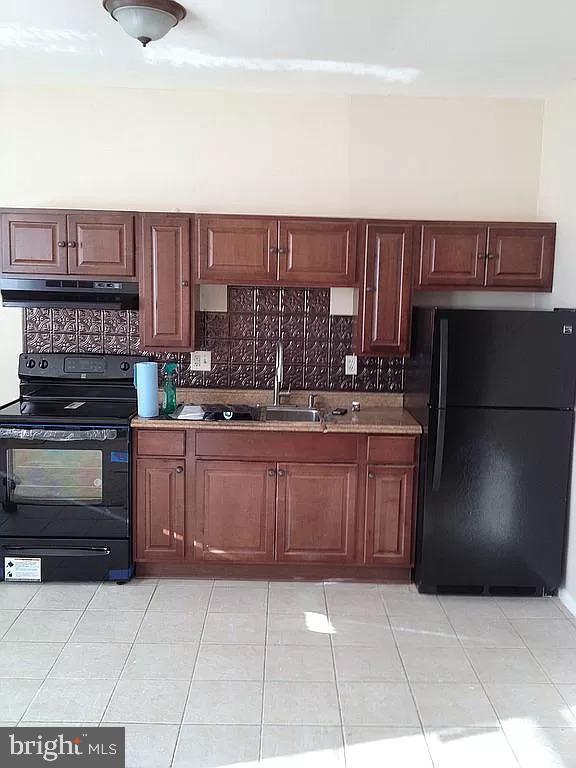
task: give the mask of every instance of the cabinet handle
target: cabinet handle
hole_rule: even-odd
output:
[[[486,258],[490,260],[490,259],[494,259],[496,258],[496,254],[492,254],[488,253],[487,255],[486,253]]]
[[[65,247],[66,247],[66,241],[58,241],[58,246],[62,248]]]
[[[278,252],[278,248],[277,248],[273,246],[269,248],[269,252],[270,254],[274,254]]]
[[[375,477],[375,473],[371,471],[369,472],[368,473],[368,478],[370,479],[374,479]]]
[[[286,473],[285,474],[285,470],[281,469],[279,469],[277,474],[278,474],[279,477],[284,477]]]
[[[189,286],[189,282],[188,280],[184,280],[182,281],[181,282],[181,287],[185,288]]]
[[[366,288],[366,292],[373,292],[375,291],[375,287],[371,286],[367,286]]]
[[[274,477],[276,475],[276,471],[273,469],[268,469],[268,476],[270,477]]]
[[[176,471],[177,474],[179,474],[183,473],[184,469],[182,466],[177,466],[175,471]]]
[[[75,248],[77,245],[78,244],[74,241],[68,241],[67,245],[68,245],[69,248]]]
[[[477,255],[478,260],[482,260],[486,258],[488,258],[487,255],[480,253]]]
[[[282,247],[281,247],[277,249],[278,254],[284,254],[286,253],[286,249]]]

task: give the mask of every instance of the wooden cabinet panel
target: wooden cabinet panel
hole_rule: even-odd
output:
[[[184,464],[182,460],[157,459],[138,459],[136,463],[135,528],[136,560],[151,562],[178,562],[184,557],[185,551],[184,540],[185,478]]]
[[[8,213],[1,216],[2,268],[5,273],[67,274],[67,240],[66,215],[41,214],[32,210],[30,213]]]
[[[287,562],[330,563],[349,563],[355,560],[357,466],[302,463],[278,464],[277,517],[277,560]]]
[[[193,348],[193,319],[193,297],[191,283],[190,217],[183,215],[161,214],[147,214],[142,216],[142,249],[140,320],[142,342],[144,349],[156,348],[180,350]]]
[[[491,287],[522,289],[533,291],[551,291],[554,261],[555,225],[496,225],[489,226],[487,258],[486,286]]]
[[[415,467],[368,466],[368,473],[366,507],[366,541],[365,562],[371,564],[411,566],[412,521],[414,504]]]
[[[354,435],[282,432],[248,431],[235,431],[224,434],[220,431],[209,431],[199,430],[196,435],[196,455],[205,457],[234,458],[242,460],[257,459],[268,459],[274,461],[297,461],[303,458],[312,457],[317,461],[344,462],[353,462],[357,460],[361,438]]]
[[[198,280],[216,283],[246,283],[251,284],[255,281],[276,282],[277,262],[277,220],[272,218],[221,216],[201,216],[197,216]]]
[[[134,215],[121,213],[106,212],[99,214],[74,214],[68,216],[68,270],[70,274],[101,276],[135,276]]]
[[[418,438],[415,436],[400,436],[370,436],[368,439],[368,462],[393,465],[411,465],[417,463],[418,459]]]
[[[482,224],[445,223],[447,224],[424,224],[422,228],[419,277],[418,286],[444,288],[484,286],[487,240],[487,226]]]
[[[317,285],[324,286],[355,285],[357,275],[357,223],[352,221],[312,219],[308,220],[281,219],[279,229],[279,266],[278,273],[280,282],[288,285],[292,284]]]
[[[409,351],[412,283],[412,267],[414,243],[414,225],[406,224],[367,226],[364,271],[364,283],[361,298],[361,335],[360,352],[366,354],[405,354]]]
[[[198,534],[202,548],[203,560],[217,560],[231,562],[271,562],[274,558],[274,539],[276,472],[275,465],[269,462],[197,461],[196,466],[196,508],[200,530]]]
[[[136,431],[136,452],[138,456],[185,456],[186,434],[184,430],[180,430],[168,429],[164,430],[158,429],[144,429]]]

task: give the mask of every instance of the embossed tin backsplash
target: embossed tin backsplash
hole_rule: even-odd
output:
[[[294,389],[348,391],[401,392],[403,387],[403,358],[358,358],[358,374],[354,377],[344,375],[344,357],[352,351],[353,317],[329,315],[330,294],[328,289],[229,287],[228,292],[228,313],[203,312],[198,314],[196,348],[212,350],[212,371],[203,373],[188,370],[189,354],[149,353],[158,361],[173,360],[179,362],[178,385],[182,387],[233,388],[247,389],[272,387],[274,374],[275,345],[278,338],[284,342],[284,387]],[[134,354],[147,353],[140,348],[137,311],[83,309],[26,309],[24,316],[25,351]]]

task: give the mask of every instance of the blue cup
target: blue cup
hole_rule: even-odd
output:
[[[150,418],[157,417],[159,413],[158,392],[158,364],[154,362],[141,362],[134,365],[134,384],[137,391],[138,412],[138,416],[145,418]]]

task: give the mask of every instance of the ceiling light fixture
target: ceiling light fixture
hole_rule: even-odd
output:
[[[141,42],[144,47],[151,41],[155,41],[163,37],[186,16],[185,8],[173,0],[104,0],[103,6],[120,25],[127,34]]]

